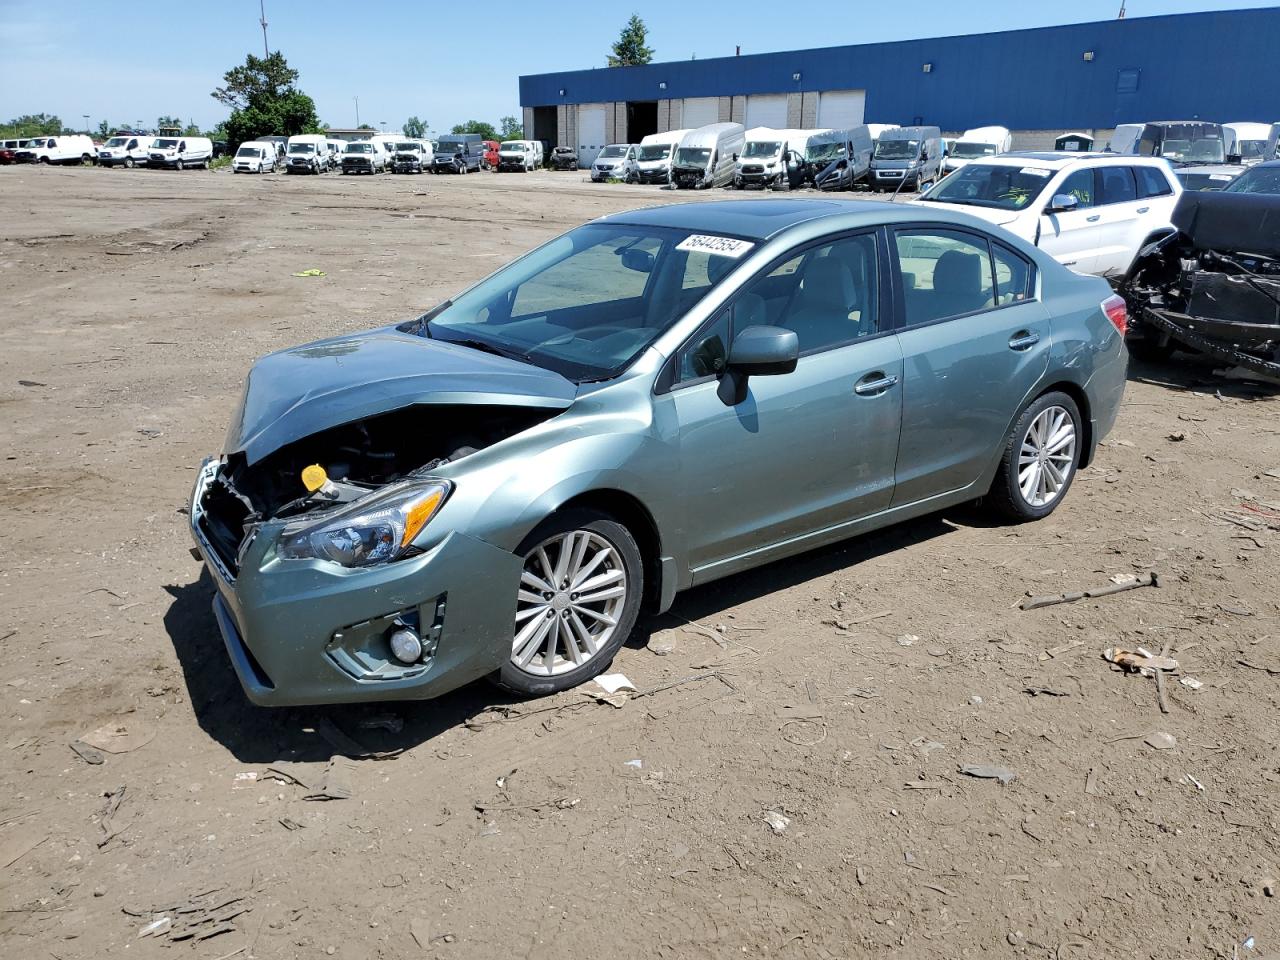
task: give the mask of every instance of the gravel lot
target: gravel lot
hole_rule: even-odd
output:
[[[1118,428],[1051,519],[1016,528],[993,525],[979,509],[952,511],[699,589],[642,627],[614,664],[643,690],[718,671],[615,708],[578,692],[514,705],[483,683],[435,702],[363,709],[258,710],[243,699],[210,615],[211,584],[191,558],[183,511],[195,467],[221,440],[250,361],[275,348],[412,316],[546,238],[604,213],[689,195],[582,182],[580,174],[322,178],[0,167],[0,395],[6,431],[0,471],[0,909],[0,955],[16,957],[672,957],[1256,957],[1280,949],[1280,590],[1280,406],[1273,391],[1215,377],[1186,355],[1161,368],[1135,366]],[[1119,673],[1100,656],[1107,647],[1140,647],[1178,659],[1162,714],[1153,679]],[[1091,588],[1155,569],[1162,587],[1023,612],[1020,597]],[[393,758],[329,763],[344,735]],[[113,752],[73,751],[69,744],[105,725]],[[974,762],[1016,771],[1008,785],[959,773]],[[1177,738],[1167,751],[1143,743],[1155,731]],[[779,834],[764,819],[773,811],[790,820]],[[327,789],[348,799],[306,800]]]

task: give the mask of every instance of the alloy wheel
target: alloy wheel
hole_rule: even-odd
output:
[[[1032,507],[1044,507],[1054,502],[1066,486],[1075,467],[1077,437],[1075,424],[1071,414],[1064,408],[1056,405],[1045,408],[1033,419],[1022,439],[1018,459],[1018,484],[1022,499]]]
[[[622,557],[615,545],[595,531],[579,529],[551,537],[534,548],[526,557],[520,581],[511,658],[512,665],[527,673],[554,676],[577,669],[592,660],[612,639],[627,600],[628,582]]]

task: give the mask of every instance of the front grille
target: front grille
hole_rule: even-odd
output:
[[[238,573],[239,549],[245,535],[245,523],[250,514],[249,507],[229,489],[219,476],[215,476],[209,483],[199,501],[201,512],[197,522],[200,532],[227,570],[234,576]]]
[[[758,174],[763,173],[763,167],[759,165],[742,166],[742,174]]]

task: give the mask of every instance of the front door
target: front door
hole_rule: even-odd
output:
[[[902,356],[881,304],[883,250],[873,232],[815,245],[765,269],[672,359],[675,366],[671,390],[655,397],[655,428],[677,451],[678,470],[671,480],[684,506],[681,539],[689,545],[687,560],[697,582],[764,558],[769,549],[886,509],[892,496],[901,407]],[[783,326],[797,332],[802,357],[791,374],[751,377],[744,401],[730,405],[722,397],[718,378],[734,334],[757,323]]]
[[[1129,166],[1110,165],[1097,167],[1097,206],[1095,213],[1101,214],[1098,227],[1097,259],[1092,272],[1101,275],[1125,273],[1135,253],[1133,236],[1141,215],[1149,210],[1150,204],[1139,200],[1133,169]]]
[[[1037,245],[1065,266],[1079,273],[1092,274],[1097,259],[1098,227],[1102,215],[1096,208],[1095,176],[1091,169],[1082,169],[1069,174],[1063,181],[1043,196],[1046,207],[1041,216]],[[1055,196],[1072,196],[1078,204],[1073,210],[1049,213],[1049,205]]]
[[[903,325],[898,337],[904,359],[901,442],[897,459],[894,507],[910,504],[972,487],[998,457],[1013,415],[1046,371],[1052,339],[1048,312],[1034,296],[1034,269],[1023,257],[980,233],[936,228],[900,228],[895,231],[895,247],[902,287]],[[974,497],[986,491],[974,488]]]

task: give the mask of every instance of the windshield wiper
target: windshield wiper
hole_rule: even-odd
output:
[[[437,338],[447,343],[458,345],[532,365],[534,365],[528,354],[513,350],[503,348],[489,342],[472,338],[447,339],[443,338]]]

